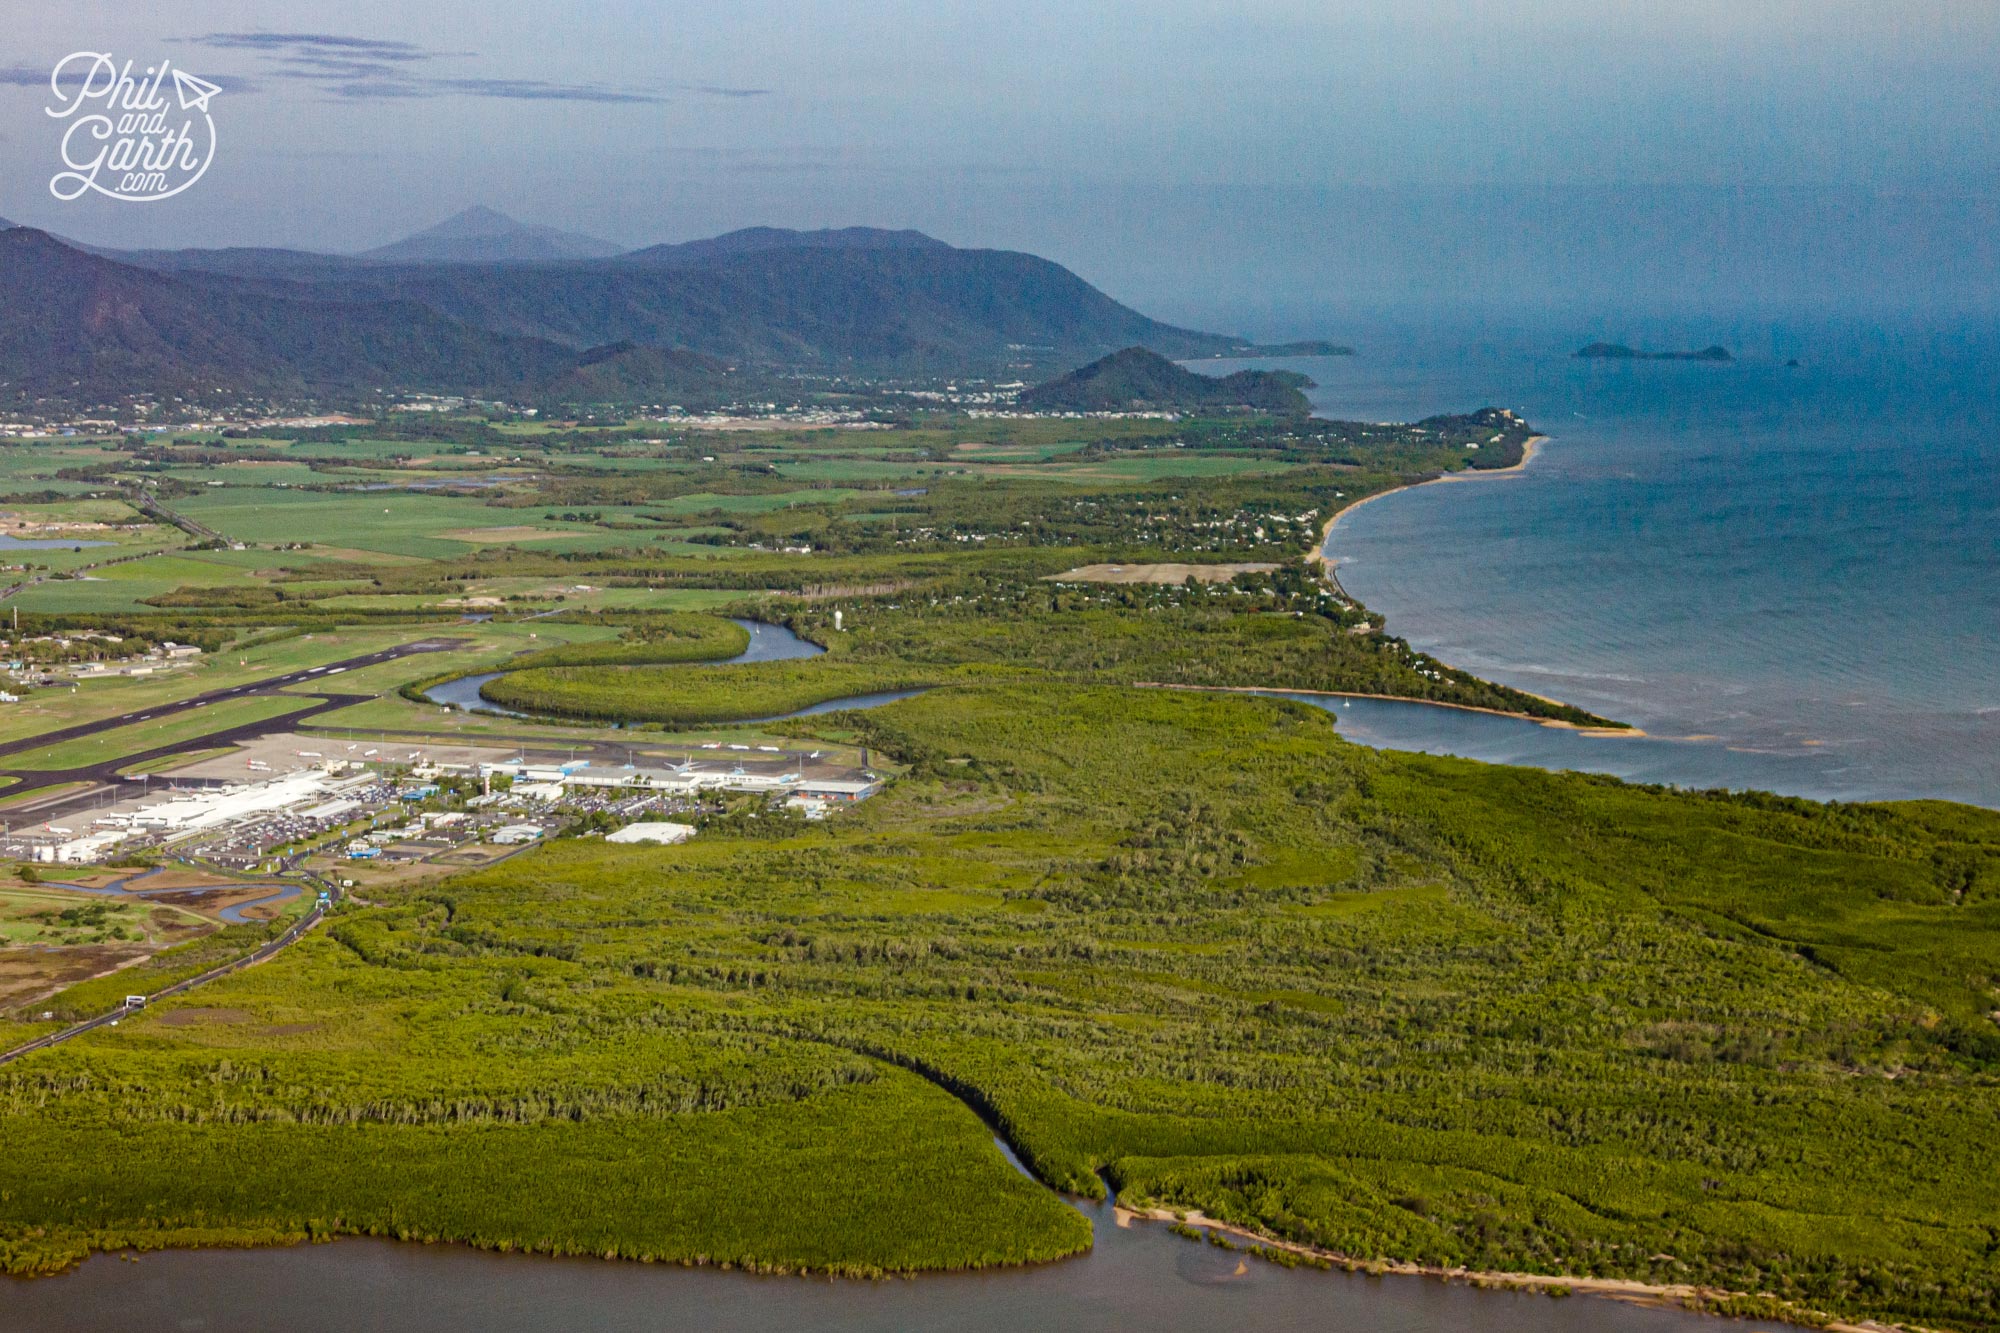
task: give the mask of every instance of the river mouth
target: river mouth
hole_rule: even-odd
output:
[[[1629,782],[1668,785],[1691,789],[1764,790],[1823,801],[1871,801],[1897,799],[1902,794],[1863,773],[1846,771],[1829,762],[1826,751],[1805,748],[1789,751],[1731,746],[1714,737],[1667,737],[1636,731],[1595,731],[1546,725],[1528,717],[1481,712],[1432,702],[1261,689],[1256,694],[1298,702],[1334,713],[1341,736],[1369,748],[1458,757],[1491,764],[1613,776]]]
[[[512,710],[482,697],[483,685],[510,673],[500,670],[459,677],[423,691],[429,702],[464,711],[559,725],[589,725],[588,721]],[[744,651],[731,658],[685,665],[722,666],[810,658],[825,654],[825,649],[804,639],[785,626],[737,618],[731,619],[749,633],[750,640]],[[877,707],[922,693],[921,688],[866,693],[820,702],[792,712],[768,716],[732,719],[718,725],[767,723],[843,710]],[[614,729],[626,725],[614,722]]]

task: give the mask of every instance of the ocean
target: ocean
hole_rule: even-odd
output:
[[[1582,323],[1468,337],[1387,331],[1355,357],[1273,362],[1313,374],[1320,415],[1395,421],[1492,405],[1514,408],[1551,437],[1531,463],[1516,473],[1417,487],[1361,506],[1337,525],[1326,544],[1344,585],[1417,647],[1488,677],[1643,727],[1651,740],[1580,738],[1527,724],[1394,706],[1338,709],[1354,737],[1375,744],[1596,771],[1686,786],[1751,787],[1828,800],[1936,797],[2000,807],[2000,338],[1994,329],[1769,325],[1720,338],[1689,330],[1645,340],[1653,348],[1731,343],[1741,358],[1732,364],[1579,361],[1573,350],[1607,333]]]

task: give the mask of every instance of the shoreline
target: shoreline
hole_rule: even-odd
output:
[[[1535,433],[1524,442],[1522,458],[1504,468],[1447,472],[1361,497],[1345,505],[1328,517],[1306,559],[1309,565],[1318,565],[1322,576],[1341,599],[1356,607],[1364,607],[1360,600],[1348,593],[1338,578],[1336,562],[1327,557],[1325,547],[1338,523],[1351,513],[1372,502],[1432,483],[1476,481],[1490,477],[1522,473],[1533,460],[1550,436]],[[1594,735],[1647,736],[1645,730],[1635,727],[1592,727],[1505,710],[1388,695],[1327,691],[1298,690],[1293,693],[1391,700],[1428,704],[1529,720],[1538,724]],[[1565,701],[1520,690],[1553,706],[1574,707]]]
[[[1337,524],[1351,513],[1372,502],[1434,482],[1460,482],[1519,473],[1524,471],[1550,437],[1537,433],[1524,442],[1522,459],[1504,468],[1478,470],[1469,468],[1458,471],[1442,473],[1361,497],[1339,508],[1323,524],[1317,541],[1307,556],[1308,562],[1323,565],[1328,577],[1334,577],[1334,564],[1326,557],[1325,546]]]
[[[1588,1294],[1651,1308],[1671,1309],[1709,1317],[1740,1318],[1744,1316],[1704,1308],[1702,1302],[1711,1300],[1770,1299],[1778,1309],[1751,1317],[1798,1323],[1839,1333],[1879,1333],[1908,1326],[1866,1321],[1858,1323],[1826,1318],[1827,1313],[1744,1292],[1693,1284],[1654,1284],[1632,1279],[1582,1277],[1454,1268],[1386,1260],[1368,1260],[1264,1234],[1251,1228],[1209,1217],[1198,1209],[1132,1208],[1113,1202],[1112,1209],[1118,1227],[1129,1227],[1134,1221],[1175,1223],[1248,1240],[1259,1246],[1298,1255],[1352,1272],[1460,1281],[1479,1289],[1540,1291],[1549,1295]]]
[[[1554,729],[1572,731],[1582,735],[1621,738],[1651,738],[1645,730],[1635,727],[1596,727],[1509,710],[1408,696],[1348,691],[1319,690],[1278,686],[1209,686],[1154,682],[1135,682],[1133,688],[1177,690],[1200,692],[1231,692],[1273,696],[1302,695],[1314,697],[1374,700],[1456,710],[1525,721]],[[1562,701],[1547,700],[1558,705]]]

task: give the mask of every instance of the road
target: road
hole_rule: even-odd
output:
[[[280,936],[248,954],[162,989],[146,997],[145,1004],[151,1004],[181,994],[214,980],[271,958],[304,936],[325,918],[329,908],[317,901],[311,909]],[[0,1066],[93,1030],[111,1025],[135,1012],[136,1007],[121,1007],[0,1054]],[[306,880],[326,889],[330,896],[337,898],[340,890],[331,883],[307,872]]]
[[[417,654],[452,650],[467,640],[432,637],[372,653],[49,732],[0,746],[0,758],[138,723],[175,715],[228,699],[273,694],[291,686],[321,684],[345,672]],[[208,734],[70,770],[21,770],[0,766],[0,775],[12,775],[41,786],[88,782],[95,787],[122,782],[117,770],[173,753],[205,749],[253,737],[318,714],[369,701],[374,694],[323,692],[300,698],[300,707],[283,714],[225,728]],[[247,954],[147,996],[146,1004],[158,1002],[271,958],[307,934],[326,917],[328,906],[319,902],[276,939]],[[124,1006],[0,1054],[1,1065],[118,1021],[134,1011]],[[96,804],[101,793],[89,789],[33,808],[37,821],[62,817],[63,812]],[[285,869],[326,892],[331,903],[342,896],[336,883],[298,868],[303,852],[288,860]]]
[[[139,1013],[145,1008],[271,958],[301,939],[319,924],[344,895],[338,884],[312,871],[297,868],[311,853],[301,851],[285,861],[285,872],[298,874],[310,889],[316,887],[327,893],[327,903],[318,902],[301,918],[276,939],[243,956],[147,995],[143,1006],[121,1006],[116,1009],[0,1053],[0,1066]],[[517,848],[487,863],[488,867],[532,849],[534,843]]]
[[[222,534],[171,509],[142,484],[129,487],[124,492],[128,502],[147,516],[167,525],[178,528],[201,541],[226,542]]]

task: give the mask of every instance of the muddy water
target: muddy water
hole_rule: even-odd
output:
[[[1292,1333],[1739,1333],[1746,1328],[1781,1333],[1782,1326],[1718,1321],[1582,1296],[1567,1298],[1479,1290],[1429,1280],[1288,1270],[1173,1235],[1158,1223],[1120,1227],[1100,1205],[1086,1208],[1096,1226],[1096,1247],[1085,1257],[1030,1269],[873,1282],[767,1277],[665,1266],[492,1254],[455,1247],[354,1240],[280,1250],[166,1252],[129,1260],[100,1255],[64,1278],[0,1283],[0,1324],[13,1333],[76,1333],[114,1328],[216,1333],[282,1328],[294,1333],[526,1333],[565,1328],[603,1333],[801,1331],[953,1330],[964,1333],[1091,1329],[1098,1333]]]

